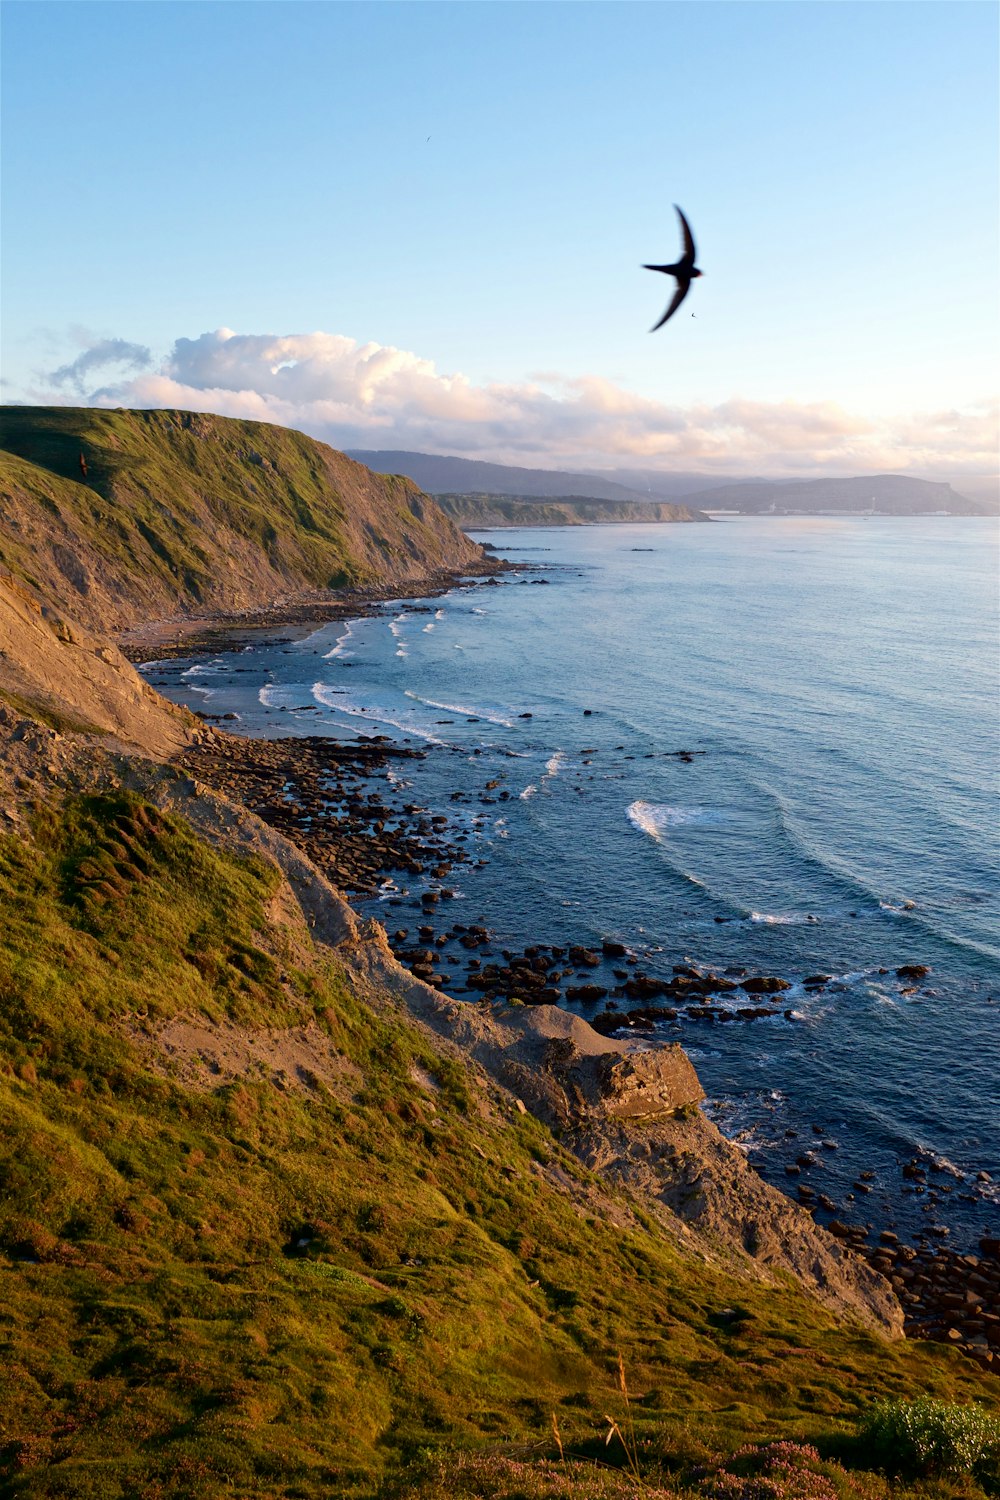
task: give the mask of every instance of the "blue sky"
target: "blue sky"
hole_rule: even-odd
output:
[[[543,463],[642,464],[724,472],[857,472],[877,467],[972,475],[994,466],[998,331],[997,10],[992,4],[775,0],[771,3],[301,3],[9,1],[4,6],[4,370],[6,399],[190,405],[289,422],[346,445],[420,448]],[[639,267],[679,253],[675,201],[693,222],[705,275],[667,328],[650,336],[673,284]]]

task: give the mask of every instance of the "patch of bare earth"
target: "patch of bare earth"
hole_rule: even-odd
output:
[[[324,1090],[348,1097],[359,1085],[363,1076],[355,1064],[339,1053],[331,1040],[314,1021],[298,1027],[251,1030],[232,1023],[180,1017],[172,1019],[152,1033],[134,1031],[131,1036],[144,1047],[153,1068],[187,1088],[202,1091],[214,1090],[239,1080],[268,1078],[275,1088],[309,1094]]]

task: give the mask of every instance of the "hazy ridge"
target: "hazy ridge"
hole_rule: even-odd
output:
[[[443,511],[462,526],[476,528],[656,522],[687,522],[708,520],[705,515],[686,506],[660,501],[603,500],[573,495],[547,501],[528,496],[515,497],[487,494],[443,494],[434,497]]]

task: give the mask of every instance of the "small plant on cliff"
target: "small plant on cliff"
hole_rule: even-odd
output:
[[[891,1472],[948,1473],[972,1473],[1000,1454],[1000,1421],[978,1406],[957,1405],[926,1397],[911,1401],[885,1400],[875,1402],[860,1420],[859,1435],[869,1457]]]
[[[606,1448],[616,1436],[624,1451],[627,1467],[638,1489],[643,1489],[643,1479],[624,1363],[623,1355],[619,1349],[617,1363],[618,1385],[624,1401],[623,1428],[613,1416],[606,1415],[605,1419],[609,1424],[605,1442]]]

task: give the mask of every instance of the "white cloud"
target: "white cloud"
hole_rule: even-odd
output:
[[[94,404],[187,408],[262,420],[299,428],[339,447],[396,448],[446,452],[510,462],[574,468],[642,464],[728,475],[763,473],[778,475],[904,471],[951,478],[996,471],[998,410],[996,401],[960,411],[873,417],[851,412],[833,402],[757,401],[735,396],[720,404],[669,404],[639,395],[598,376],[568,378],[549,373],[520,383],[472,383],[464,374],[440,374],[432,362],[412,352],[322,332],[292,335],[239,334],[225,328],[177,341],[157,371],[146,371],[148,351],[120,340],[102,340],[49,378],[57,393],[36,392],[33,399],[63,399],[59,389],[70,381],[79,388],[88,371],[115,358],[141,371],[123,383],[89,393]]]

